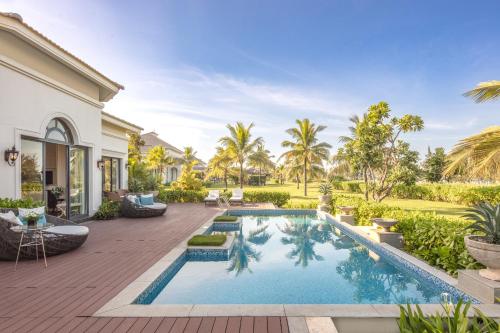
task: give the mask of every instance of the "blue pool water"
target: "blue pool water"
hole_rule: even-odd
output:
[[[314,215],[284,215],[280,216],[243,216],[241,229],[234,232],[236,239],[228,261],[186,261],[173,277],[164,278],[154,289],[143,303],[162,304],[342,304],[375,303],[381,304],[404,303],[439,303],[442,290],[438,285],[418,277],[410,271],[396,266],[345,235],[332,225],[319,219]]]

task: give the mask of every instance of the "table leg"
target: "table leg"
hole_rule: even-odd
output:
[[[45,249],[44,243],[43,234],[44,233],[40,232],[41,242],[43,254],[45,266],[46,269],[47,267],[47,263]]]
[[[38,238],[39,236],[37,232],[35,232],[35,245],[36,255],[35,253],[36,257],[36,261],[38,262],[38,242],[39,242]]]
[[[17,270],[17,266],[20,254],[20,251],[22,244],[24,233],[25,232],[21,232],[21,236],[19,244],[17,256],[16,257],[15,270]]]

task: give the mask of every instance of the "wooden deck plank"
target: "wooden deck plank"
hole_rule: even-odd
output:
[[[254,320],[254,333],[267,333],[267,318],[265,317],[255,317]]]
[[[161,323],[157,329],[156,332],[166,333],[170,332],[170,331],[176,320],[176,318],[163,318],[162,322]]]
[[[281,332],[284,333],[289,333],[288,322],[286,317],[280,317],[281,325]]]
[[[83,321],[70,332],[75,333],[85,333],[93,324],[97,322],[99,318],[95,317],[86,317],[84,321]]]
[[[225,333],[226,327],[227,327],[228,317],[216,317],[213,328],[212,329],[212,333]]]
[[[106,326],[103,327],[100,331],[100,333],[107,333],[114,332],[119,325],[121,324],[124,319],[125,318],[111,318],[111,319]]]
[[[156,332],[163,319],[164,318],[158,317],[152,317],[142,331],[142,333],[152,333]]]
[[[184,333],[197,333],[202,320],[202,318],[200,317],[191,317],[193,318],[189,318],[189,320],[184,330]]]
[[[138,333],[142,332],[142,331],[148,323],[151,318],[145,317],[141,318],[138,318],[135,322],[127,332],[128,333]]]
[[[228,320],[228,321],[226,329],[226,333],[239,333],[240,331],[241,317],[230,317]]]
[[[242,317],[240,327],[240,332],[243,333],[253,333],[254,329],[254,318],[252,317]]]
[[[137,319],[138,318],[125,318],[115,329],[113,332],[120,333],[124,333],[128,331],[130,329]]]
[[[112,318],[99,318],[95,323],[86,330],[86,333],[95,333],[99,332],[110,322]]]
[[[281,324],[280,317],[268,317],[267,320],[267,329],[269,333],[281,333]]]
[[[213,317],[204,317],[201,322],[200,326],[198,330],[198,333],[211,333],[215,320],[215,318]]]
[[[182,317],[180,318],[176,318],[175,322],[170,331],[170,333],[183,333],[186,326],[189,320],[190,319],[186,317]]]

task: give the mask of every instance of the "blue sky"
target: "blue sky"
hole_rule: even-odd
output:
[[[105,110],[158,133],[169,142],[179,147],[192,145],[203,159],[207,159],[213,154],[219,137],[226,134],[225,124],[240,121],[255,123],[255,136],[263,136],[269,149],[277,156],[282,152],[280,142],[286,138],[285,129],[294,126],[294,119],[307,117],[315,122],[329,126],[320,137],[338,148],[338,136],[346,134],[349,116],[363,113],[369,105],[384,100],[389,102],[395,115],[410,113],[422,116],[426,126],[425,131],[405,137],[423,154],[429,146],[451,148],[459,139],[492,125],[500,125],[500,103],[475,104],[460,94],[482,81],[500,79],[500,46],[499,1],[433,1],[382,0],[364,1],[160,1],[0,1],[0,10],[20,12],[26,22],[127,88],[107,104]]]

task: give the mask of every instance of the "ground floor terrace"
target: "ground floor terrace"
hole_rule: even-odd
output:
[[[90,229],[89,240],[80,248],[70,253],[48,258],[48,268],[44,270],[42,262],[22,261],[15,272],[13,262],[0,262],[0,332],[7,332],[232,332],[285,333],[289,331],[287,318],[283,317],[186,317],[176,318],[166,317],[118,318],[107,317],[97,318],[92,315],[157,261],[220,210],[214,207],[205,207],[201,204],[172,204],[163,217],[144,219],[121,219],[99,222],[91,222],[87,224]]]

